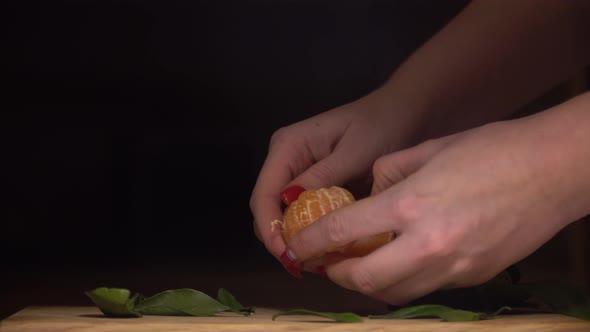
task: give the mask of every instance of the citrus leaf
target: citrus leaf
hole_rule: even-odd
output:
[[[272,318],[273,321],[280,316],[291,315],[311,315],[325,318],[333,320],[336,322],[349,323],[355,323],[363,321],[362,317],[356,314],[348,312],[341,313],[325,312],[314,311],[305,309],[294,309],[275,314]]]
[[[135,310],[140,313],[146,315],[193,316],[211,316],[224,311],[228,311],[230,308],[207,295],[193,289],[184,289],[167,290],[152,296],[139,303],[135,306]]]
[[[439,313],[438,317],[445,321],[451,322],[455,322],[476,321],[481,320],[487,318],[486,314],[484,313],[469,311],[457,309],[451,309],[453,310],[444,311]]]
[[[453,308],[447,306],[434,304],[432,305],[420,305],[402,308],[389,313],[385,315],[378,315],[380,316],[373,315],[368,318],[375,319],[399,319],[422,318],[428,318],[439,317],[440,313],[446,311],[453,310]]]
[[[255,311],[255,307],[245,307],[239,302],[237,300],[228,290],[224,288],[220,288],[217,294],[217,298],[220,303],[230,308],[231,311],[239,313],[246,315],[251,315]]]
[[[141,317],[141,314],[135,310],[135,305],[139,295],[137,294],[130,298],[130,291],[126,289],[100,287],[93,290],[87,291],[85,293],[107,317]]]
[[[431,305],[421,305],[403,308],[394,311],[386,315],[370,316],[368,317],[372,319],[401,319],[424,318],[439,318],[445,321],[459,322],[466,321],[475,321],[493,317],[506,310],[510,310],[510,307],[503,307],[491,314],[457,309],[442,305],[433,304]]]

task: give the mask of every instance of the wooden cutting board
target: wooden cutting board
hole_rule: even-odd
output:
[[[164,332],[191,331],[213,331],[217,332],[238,331],[409,331],[413,332],[428,331],[443,331],[447,332],[466,331],[590,331],[590,322],[555,314],[506,315],[483,321],[454,323],[444,322],[434,319],[406,320],[373,320],[367,319],[362,323],[336,323],[311,316],[284,316],[273,322],[271,317],[278,310],[259,308],[255,315],[249,317],[227,314],[211,317],[179,317],[145,316],[141,318],[121,319],[106,318],[94,307],[29,307],[0,322],[0,332],[31,332],[80,331],[139,332],[160,331]]]

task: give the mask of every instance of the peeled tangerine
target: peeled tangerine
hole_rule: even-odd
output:
[[[282,235],[286,243],[302,229],[315,221],[327,213],[340,207],[352,204],[355,200],[352,194],[344,188],[334,186],[330,188],[324,188],[316,190],[307,190],[301,193],[298,198],[289,205],[285,211],[282,223]],[[350,257],[359,257],[364,256],[392,240],[392,233],[388,232],[357,240],[343,247],[332,249],[327,252],[337,252]]]

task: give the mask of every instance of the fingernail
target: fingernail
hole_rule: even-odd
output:
[[[303,278],[302,277],[301,272],[301,268],[289,254],[290,249],[287,249],[280,257],[280,259],[283,265],[288,272],[295,277],[299,279]]]
[[[324,277],[328,278],[328,276],[325,269],[325,266],[321,265],[322,266],[318,266],[317,270],[318,274],[319,274]]]
[[[305,191],[305,188],[304,188],[300,186],[291,186],[282,191],[280,194],[282,200],[286,205],[290,205],[293,201],[297,200],[300,194]]]
[[[283,265],[287,266],[291,266],[295,264],[295,260],[290,257],[288,253],[289,250],[290,252],[290,249],[287,249],[281,254],[280,258]]]
[[[285,252],[286,252],[287,257],[292,261],[294,262],[298,259],[297,258],[295,254],[292,250],[293,249],[287,248]]]

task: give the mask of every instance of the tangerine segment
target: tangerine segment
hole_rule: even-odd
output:
[[[318,219],[322,216],[336,208],[352,204],[355,200],[351,193],[342,188],[335,187],[325,188],[315,190],[307,190],[300,194],[298,199],[292,202],[286,209],[283,221],[283,239],[287,242],[297,233],[305,227]]]
[[[323,188],[316,190],[307,190],[300,194],[298,199],[292,202],[285,211],[282,227],[282,234],[285,242],[289,242],[292,237],[305,227],[314,222],[322,216],[335,209],[352,204],[355,200],[351,193],[343,188],[334,186],[329,188]],[[356,257],[363,256],[369,253],[388,242],[392,239],[392,233],[383,233],[358,240],[343,247],[333,250],[329,252],[340,252],[347,256]]]

